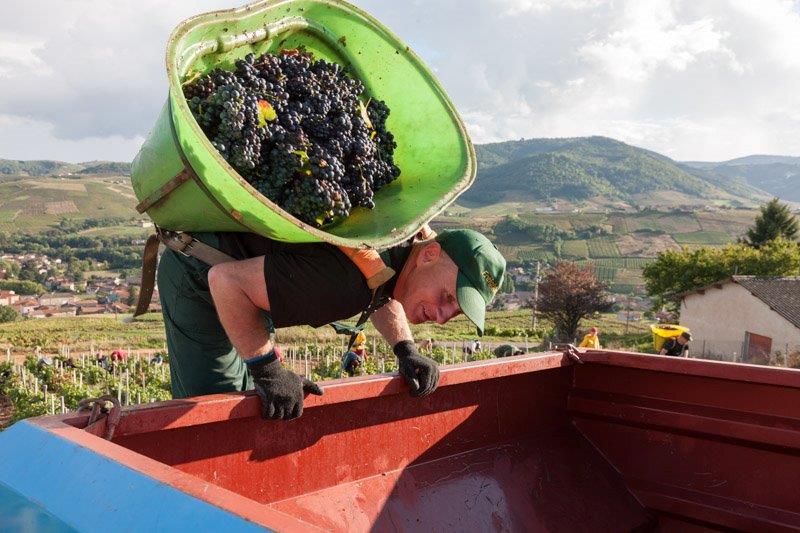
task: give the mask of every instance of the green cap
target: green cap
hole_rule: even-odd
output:
[[[478,329],[478,335],[483,335],[486,308],[492,301],[502,282],[507,262],[497,248],[484,236],[476,231],[465,229],[458,229],[439,232],[435,239],[458,267],[456,295],[461,310]]]

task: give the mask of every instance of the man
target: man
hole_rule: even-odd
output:
[[[681,357],[689,357],[689,348],[688,344],[691,339],[691,333],[684,331],[679,336],[668,339],[663,345],[659,355],[663,355]]]
[[[599,333],[599,329],[596,327],[592,327],[589,331],[583,338],[579,346],[581,348],[600,349]]]
[[[358,268],[335,246],[323,243],[288,244],[245,233],[200,233],[193,237],[237,259],[210,267],[192,257],[166,250],[158,268],[158,284],[169,350],[173,394],[174,398],[255,388],[262,402],[262,417],[292,419],[302,415],[304,393],[323,394],[319,386],[282,367],[269,333],[276,327],[307,325],[317,327],[353,316],[369,306],[373,296]],[[501,283],[505,270],[505,259],[485,237],[471,230],[445,231],[430,239],[394,247],[380,255],[396,273],[382,288],[389,301],[371,314],[372,323],[392,347],[399,361],[399,369],[415,397],[430,394],[437,386],[439,373],[435,361],[418,353],[408,323],[436,322],[442,324],[463,312],[482,334],[486,309]]]
[[[509,344],[504,344],[497,347],[493,350],[493,354],[498,358],[508,357],[512,356],[521,355],[525,354],[525,351],[514,346]]]

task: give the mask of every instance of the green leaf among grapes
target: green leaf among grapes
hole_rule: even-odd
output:
[[[304,168],[309,162],[309,156],[307,152],[303,150],[297,150],[290,152],[296,155],[300,158],[301,164]]]
[[[267,122],[271,122],[277,119],[277,114],[275,110],[270,103],[265,100],[259,100],[258,103],[259,110],[258,114],[258,118],[259,122],[258,127],[262,128],[266,126]]]

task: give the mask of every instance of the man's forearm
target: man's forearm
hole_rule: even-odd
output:
[[[413,337],[402,305],[399,301],[392,299],[376,311],[371,316],[371,321],[375,327],[389,344],[393,347],[399,342],[404,341],[413,341]]]

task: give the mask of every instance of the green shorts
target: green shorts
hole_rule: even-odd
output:
[[[198,260],[167,249],[162,255],[158,268],[157,282],[164,320],[170,367],[172,396],[176,398],[253,389],[253,383],[244,363],[232,345],[219,320],[209,289],[207,277],[210,266]],[[194,237],[211,246],[218,247],[218,239],[214,233],[193,233]],[[268,313],[263,312],[268,330],[273,332],[272,323]]]

